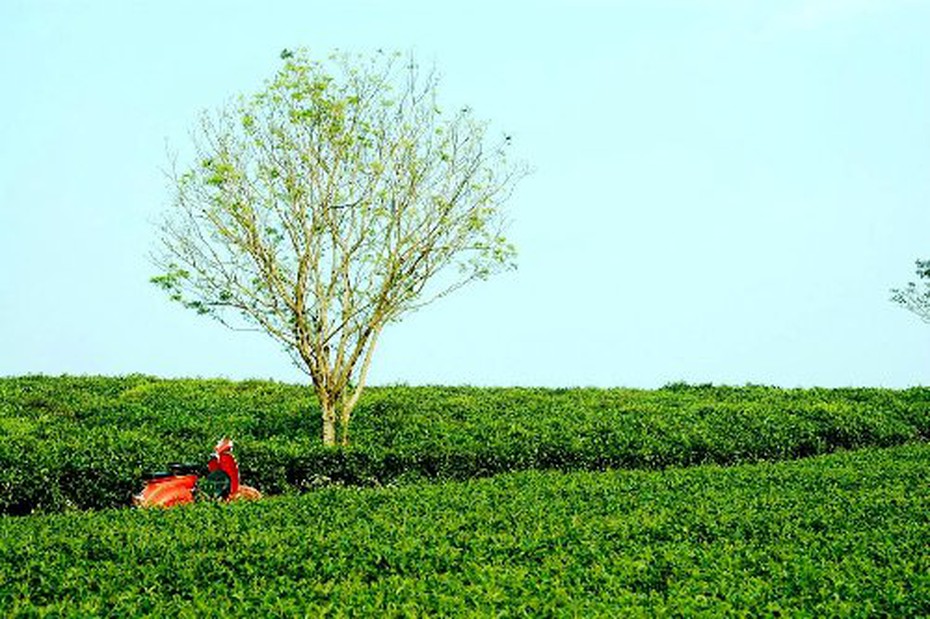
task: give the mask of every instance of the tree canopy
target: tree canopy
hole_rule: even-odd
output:
[[[892,294],[892,300],[915,314],[926,322],[930,322],[930,260],[916,260],[916,273],[923,286],[910,281],[903,289],[893,289]]]
[[[323,442],[335,445],[337,426],[346,444],[351,413],[363,388],[379,335],[387,324],[469,283],[514,267],[515,249],[505,236],[507,220],[503,207],[526,168],[507,160],[510,138],[488,139],[488,123],[477,119],[466,106],[447,114],[438,103],[436,72],[423,72],[412,57],[378,52],[369,56],[338,53],[318,61],[305,50],[284,51],[280,69],[261,91],[214,112],[205,112],[193,136],[194,158],[187,166],[174,165],[171,175],[172,201],[160,225],[160,243],[154,259],[161,273],[152,280],[183,306],[235,328],[258,328],[278,341],[310,378],[321,406]]]

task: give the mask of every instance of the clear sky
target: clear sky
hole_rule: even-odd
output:
[[[470,107],[514,138],[514,153],[535,167],[510,202],[512,237],[520,250],[518,270],[460,291],[388,328],[374,359],[370,383],[655,387],[674,380],[736,384],[905,386],[930,383],[930,326],[889,302],[889,289],[913,279],[913,260],[930,254],[930,2],[897,0],[654,0],[558,2],[313,2],[2,0],[0,15],[0,374],[127,374],[305,380],[277,345],[262,335],[234,332],[172,304],[147,279],[156,272],[146,257],[157,236],[152,222],[167,204],[167,148],[184,149],[197,114],[257,88],[275,70],[282,47],[411,50],[442,73],[441,96]]]

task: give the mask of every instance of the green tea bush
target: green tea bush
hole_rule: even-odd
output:
[[[930,446],[917,444],[900,447],[851,451],[797,461],[721,467],[714,465],[656,471],[562,472],[523,471],[486,479],[384,488],[329,488],[313,493],[239,504],[198,504],[167,510],[121,510],[0,518],[0,615],[7,616],[611,616],[706,616],[921,617],[930,615],[930,492]]]
[[[0,379],[0,513],[15,514],[110,507],[128,504],[131,493],[140,490],[142,471],[162,469],[171,461],[203,462],[219,437],[233,437],[244,481],[272,494],[295,492],[332,484],[369,486],[427,479],[459,480],[525,469],[600,470],[615,468],[658,468],[706,463],[724,464],[803,457],[843,449],[897,445],[930,437],[930,389],[793,389],[672,385],[660,390],[404,387],[369,388],[358,407],[352,426],[352,447],[338,450],[323,449],[319,440],[319,411],[309,388],[265,381],[165,380],[138,375],[125,377],[24,377]]]

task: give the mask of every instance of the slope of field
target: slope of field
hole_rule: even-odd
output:
[[[309,388],[263,381],[165,380],[148,377],[34,377],[0,378],[0,513],[21,514],[127,506],[145,470],[158,470],[173,461],[202,462],[220,436],[233,437],[245,480],[270,494],[296,492],[329,484],[380,485],[423,479],[464,479],[526,469],[593,470],[620,468],[655,469],[705,463],[733,464],[750,461],[791,459],[846,448],[898,445],[930,437],[930,388],[899,391],[876,389],[797,390],[755,386],[727,387],[674,385],[660,390],[394,387],[368,389],[354,418],[351,449],[323,450],[318,437],[319,413]]]
[[[199,504],[167,511],[119,510],[0,519],[0,610],[4,616],[134,616],[145,614],[172,616],[608,616],[927,616],[930,612],[930,445],[917,445],[845,452],[790,462],[749,464],[726,468],[710,465],[660,471],[518,472],[487,479],[371,489],[335,488],[248,504]]]

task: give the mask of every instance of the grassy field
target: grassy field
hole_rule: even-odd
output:
[[[235,505],[197,504],[164,512],[123,510],[0,519],[0,607],[11,616],[71,615],[270,616],[819,616],[926,616],[930,611],[930,448],[926,444],[840,453],[797,461],[723,467],[711,465],[655,471],[519,472],[478,480],[369,489],[343,488]]]
[[[930,389],[890,390],[873,389],[789,390],[766,387],[719,387],[675,385],[655,391],[620,389],[494,389],[426,387],[387,387],[367,390],[353,422],[353,445],[347,450],[323,450],[319,438],[319,412],[307,387],[258,381],[170,380],[134,376],[118,378],[32,377],[0,379],[0,513],[21,514],[127,506],[144,470],[159,469],[171,461],[202,462],[220,436],[233,437],[246,481],[270,494],[294,493],[332,483],[367,486],[434,480],[462,480],[519,470],[561,470],[652,469],[708,463],[726,464],[790,459],[846,449],[905,444],[930,438]]]
[[[327,450],[318,445],[317,410],[306,388],[260,381],[174,380],[134,377],[25,377],[0,379],[0,595],[2,616],[777,616],[930,616],[930,389],[788,390],[762,386],[728,387],[673,385],[656,391],[388,387],[368,390],[358,412],[350,449]],[[233,436],[245,479],[272,496],[254,504],[198,503],[169,511],[129,509],[129,495],[140,488],[142,471],[173,461],[202,461],[219,436]]]

